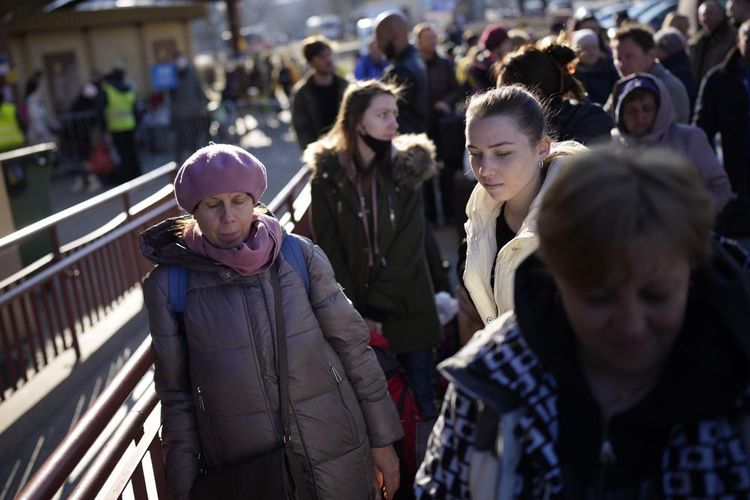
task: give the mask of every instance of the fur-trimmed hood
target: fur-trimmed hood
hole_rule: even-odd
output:
[[[404,134],[393,138],[391,152],[392,156],[391,169],[394,180],[398,183],[414,189],[420,186],[426,180],[436,175],[438,171],[435,156],[435,144],[424,134]],[[332,146],[325,138],[312,144],[305,150],[303,158],[305,162],[313,172],[313,177],[319,176],[346,177],[350,169],[351,162],[346,154]]]

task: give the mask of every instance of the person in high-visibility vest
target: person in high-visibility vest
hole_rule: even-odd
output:
[[[120,158],[120,165],[114,176],[114,181],[118,183],[129,181],[142,174],[135,141],[136,118],[134,108],[136,101],[135,92],[125,80],[125,71],[117,66],[107,77],[104,83],[103,88],[106,97],[105,114],[106,124],[116,150]]]
[[[20,122],[17,109],[14,103],[10,102],[4,100],[4,96],[2,91],[0,91],[0,152],[6,151],[20,147],[25,144],[25,137]]]

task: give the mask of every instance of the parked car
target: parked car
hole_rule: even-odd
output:
[[[337,40],[343,38],[344,30],[343,23],[339,15],[328,15],[312,16],[306,20],[307,35],[322,35],[331,40]]]
[[[643,0],[635,3],[628,2],[624,3],[618,3],[599,9],[594,13],[603,28],[610,29],[616,27],[616,20],[619,13],[623,11],[627,12],[628,18],[639,23],[650,25],[657,30],[660,26],[651,24],[663,11],[662,21],[667,13],[677,8],[677,0]]]

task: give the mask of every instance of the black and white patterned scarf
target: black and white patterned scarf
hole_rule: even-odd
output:
[[[529,347],[516,324],[498,343],[491,342],[482,349],[473,367],[485,372],[487,376],[519,397],[527,409],[513,432],[522,447],[522,457],[517,476],[521,482],[514,488],[519,498],[553,498],[563,495],[563,475],[556,449],[559,433],[557,398],[557,382],[551,373],[545,369],[536,355]],[[703,498],[750,497],[750,464],[739,422],[724,417],[704,420],[689,426],[677,426],[673,431],[662,458],[662,493],[667,498],[699,497]],[[738,403],[738,408],[748,408],[749,392]]]

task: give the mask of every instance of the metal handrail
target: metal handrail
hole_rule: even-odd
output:
[[[52,142],[48,142],[14,149],[6,152],[0,153],[0,163],[7,161],[11,161],[34,155],[41,153],[51,153],[57,149],[56,143]]]
[[[73,254],[64,258],[8,291],[4,292],[0,297],[0,306],[28,292],[43,283],[51,277],[63,271],[82,258],[97,251],[119,238],[131,232],[147,221],[161,214],[173,209],[177,206],[175,200],[171,200],[133,220],[129,223],[117,229]]]
[[[19,493],[17,500],[48,500],[61,488],[72,471],[88,451],[132,392],[134,388],[150,368],[154,361],[154,354],[151,348],[151,338],[147,337],[144,341],[94,403]]]
[[[0,239],[0,251],[28,240],[42,232],[50,230],[61,223],[69,220],[103,204],[121,197],[131,191],[145,185],[154,180],[176,171],[177,167],[175,162],[170,162],[150,172],[71,207],[32,224]]]

